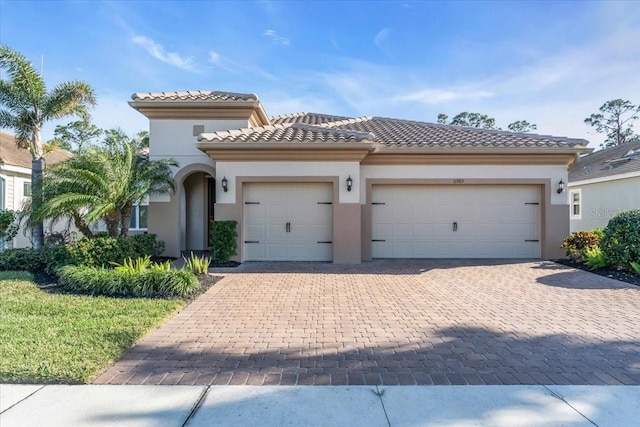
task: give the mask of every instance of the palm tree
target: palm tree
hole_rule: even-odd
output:
[[[0,50],[0,71],[6,72],[6,79],[0,77],[0,127],[13,129],[16,136],[16,142],[20,148],[28,149],[32,157],[32,203],[35,210],[42,204],[42,182],[44,167],[44,151],[41,135],[42,125],[48,121],[73,115],[88,118],[88,107],[96,102],[93,89],[84,81],[63,82],[48,92],[43,78],[23,55],[7,46],[1,45]],[[44,237],[42,220],[32,224],[31,232],[34,248],[38,249],[43,246]]]
[[[174,159],[149,160],[148,155],[140,151],[139,142],[126,136],[123,131],[116,129],[106,132],[107,137],[103,145],[91,147],[72,158],[52,166],[47,174],[46,199],[39,209],[34,209],[32,215],[37,219],[71,217],[77,228],[87,236],[92,235],[88,225],[94,224],[102,220],[106,224],[108,234],[114,237],[127,235],[133,206],[141,202],[149,195],[170,194],[174,189],[171,167],[179,166]]]

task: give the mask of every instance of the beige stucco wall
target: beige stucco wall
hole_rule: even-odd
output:
[[[360,164],[357,162],[335,161],[322,162],[304,161],[270,162],[228,162],[218,161],[216,165],[217,181],[217,204],[236,203],[236,195],[235,186],[237,177],[249,177],[253,176],[274,177],[290,176],[288,177],[336,176],[339,182],[338,203],[360,203],[359,183],[360,178]],[[222,177],[226,177],[229,183],[229,191],[225,193],[222,189],[221,183]],[[346,180],[350,175],[353,181],[352,191],[347,191]]]
[[[561,180],[566,183],[568,174],[567,167],[563,165],[387,165],[364,165],[361,170],[360,191],[361,203],[364,203],[366,179],[373,179],[460,179],[485,179],[489,180],[508,179],[549,179],[554,187]],[[554,191],[550,196],[550,204],[568,205],[568,196],[566,191],[560,194]]]
[[[600,227],[605,227],[610,219],[619,211],[625,211],[635,209],[640,209],[640,176],[635,177],[587,184],[574,183],[570,184],[568,193],[572,190],[581,189],[582,205],[582,213],[580,219],[570,219],[570,225],[571,232],[585,230],[590,230]]]
[[[215,131],[236,129],[248,127],[248,120],[190,120],[168,119],[154,119],[150,121],[149,131],[150,145],[150,153],[154,156],[169,156],[184,160],[184,165],[190,163],[186,158],[190,157],[205,158],[209,157],[196,148],[197,135],[193,135],[193,127],[200,125],[204,127],[204,132],[215,132]]]

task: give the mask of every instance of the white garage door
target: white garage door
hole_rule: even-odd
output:
[[[263,183],[249,183],[244,186],[245,219],[244,234],[244,258],[248,261],[332,261],[332,185],[321,183],[289,183],[285,184]]]
[[[540,190],[538,186],[500,185],[381,185],[373,187],[372,200],[372,257],[377,258],[537,258],[541,257],[540,232]]]

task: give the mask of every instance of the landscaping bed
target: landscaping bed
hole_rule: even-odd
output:
[[[85,383],[90,381],[107,365],[116,360],[139,339],[185,305],[185,301],[147,298],[119,298],[51,292],[39,288],[31,274],[26,272],[0,272],[0,382],[21,383]]]

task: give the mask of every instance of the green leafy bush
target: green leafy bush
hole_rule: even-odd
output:
[[[67,289],[99,295],[120,296],[150,297],[154,296],[167,297],[183,297],[195,291],[200,285],[196,277],[187,271],[174,269],[166,270],[149,269],[138,272],[125,271],[100,267],[74,266],[64,266],[59,271],[59,283]]]
[[[636,274],[640,275],[640,262],[631,262],[630,264],[632,268],[636,273]]]
[[[118,238],[119,240],[126,239],[130,242],[132,251],[136,253],[136,256],[141,256],[148,255],[152,257],[157,257],[162,255],[164,251],[165,245],[164,241],[158,240],[156,234],[141,234]]]
[[[45,259],[41,251],[35,250],[31,248],[12,248],[0,252],[0,270],[5,270],[26,271],[35,272],[43,270],[45,266]]]
[[[164,249],[164,242],[158,241],[155,234],[144,234],[132,236],[115,238],[106,236],[90,238],[83,238],[72,244],[47,246],[39,251],[30,248],[18,249],[10,249],[0,253],[0,270],[9,270],[42,271],[53,276],[59,268],[66,265],[89,266],[108,266],[114,263],[123,263],[126,258],[134,259],[147,256],[152,257],[161,255]]]
[[[52,277],[57,275],[57,270],[62,266],[71,264],[71,256],[69,250],[69,246],[61,244],[62,245],[50,246],[45,246],[42,250],[42,255],[44,259],[44,272]]]
[[[591,231],[579,231],[573,233],[565,239],[561,246],[561,247],[566,249],[566,255],[574,261],[579,262],[585,261],[584,256],[584,250],[588,248],[592,248],[599,245],[600,239],[602,236],[602,229],[596,229]]]
[[[68,246],[69,258],[67,264],[87,266],[107,266],[113,263],[121,263],[128,258],[135,259],[141,257],[148,256],[152,257],[161,255],[164,248],[164,242],[157,240],[157,236],[153,234],[142,234],[132,236],[115,238],[107,236],[103,236],[91,238],[84,238],[72,245]]]
[[[604,231],[604,235],[600,243],[600,247],[610,262],[618,266],[625,267],[640,259],[640,209],[619,213],[610,220]]]
[[[211,250],[212,258],[215,263],[224,263],[229,261],[231,257],[237,254],[237,221],[212,221],[210,226],[211,242]]]
[[[594,270],[606,267],[611,264],[608,260],[606,256],[603,252],[598,246],[596,246],[589,248],[585,248],[583,256],[585,261],[585,264],[590,267],[591,270]]]
[[[199,275],[207,274],[211,261],[209,258],[204,256],[200,257],[196,256],[192,251],[189,258],[183,257],[185,264],[184,268],[188,271],[194,274]]]
[[[8,210],[0,210],[0,240],[4,240],[7,241],[13,239],[17,233],[19,229],[19,223],[17,220],[15,212]]]
[[[122,264],[114,263],[110,263],[114,266],[114,270],[122,272],[137,273],[143,272],[149,268],[151,264],[151,260],[148,254],[147,256],[135,259],[129,258],[125,259]]]

